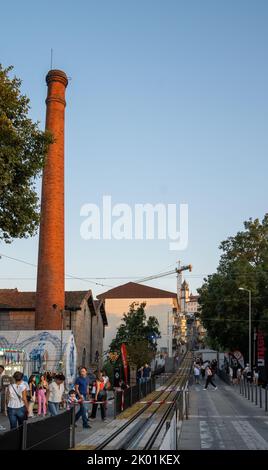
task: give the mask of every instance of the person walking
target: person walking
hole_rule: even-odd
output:
[[[27,386],[23,382],[23,373],[16,371],[13,376],[15,383],[8,386],[7,397],[7,412],[10,424],[10,429],[14,429],[23,424],[24,421],[27,420],[28,409],[27,392]]]
[[[217,386],[215,384],[212,380],[213,376],[213,372],[210,365],[208,365],[206,369],[206,376],[207,374],[206,382],[205,386],[203,390],[207,390],[209,384],[211,384],[213,386],[214,390],[217,390]]]
[[[37,391],[38,409],[38,416],[41,416],[42,412],[44,417],[45,417],[47,412],[47,399],[46,397],[48,389],[48,383],[44,374],[43,373],[40,377],[39,383],[37,387]]]
[[[65,376],[62,374],[56,374],[53,381],[49,384],[47,393],[47,397],[48,409],[50,413],[51,416],[55,416],[58,415],[59,411],[59,406],[63,399],[64,390],[64,386]]]
[[[205,380],[206,369],[206,365],[203,363],[201,366],[201,370],[200,368],[202,380]]]
[[[195,384],[199,384],[200,370],[200,369],[199,365],[195,363],[194,368],[194,374]]]
[[[33,410],[36,399],[37,386],[36,385],[36,379],[35,375],[31,375],[28,382],[29,387],[28,396],[28,418],[34,418]]]
[[[87,375],[87,371],[86,367],[81,367],[79,372],[79,376],[77,378],[75,382],[75,389],[76,393],[80,400],[80,408],[76,414],[75,421],[78,421],[82,415],[83,428],[90,428],[92,427],[88,424],[87,411],[86,404],[83,402],[86,401],[89,396],[89,379]]]
[[[103,377],[100,371],[97,375],[96,382],[96,392],[95,401],[97,402],[101,402],[100,405],[101,413],[101,417],[103,421],[106,421],[106,410],[105,403],[107,399],[107,392],[105,389],[105,382]],[[98,403],[93,403],[92,411],[90,419],[92,421],[96,419],[96,415],[98,406]]]

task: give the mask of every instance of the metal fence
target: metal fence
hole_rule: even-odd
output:
[[[115,390],[114,395],[114,418],[120,413],[134,404],[147,395],[155,390],[155,376],[147,381],[125,389],[126,390],[119,391]]]
[[[70,432],[72,421],[72,411],[68,410],[56,416],[49,417],[35,422],[29,421],[24,421],[24,423],[16,429],[11,430],[0,436],[0,450],[66,450],[70,448]]]
[[[248,400],[255,404],[257,406],[264,409],[266,413],[267,411],[268,413],[268,388],[266,385],[265,389],[262,385],[258,385],[250,382],[244,379],[242,379],[239,384],[234,384],[235,389],[243,396]]]

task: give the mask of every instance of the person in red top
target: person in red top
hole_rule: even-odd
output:
[[[104,402],[100,404],[101,413],[102,421],[106,421],[106,415],[105,404],[107,397],[107,393],[105,389],[105,382],[103,377],[100,371],[97,375],[96,382],[96,388],[95,401],[102,402]],[[97,411],[98,405],[97,403],[93,403],[92,411],[90,419],[91,421],[95,419]]]

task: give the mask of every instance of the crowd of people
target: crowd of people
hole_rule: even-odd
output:
[[[244,368],[239,363],[230,365],[227,361],[221,368],[229,378],[232,384],[239,384],[242,380],[258,385],[259,383],[259,371],[257,367],[253,365],[252,371],[248,363]],[[217,387],[213,381],[213,378],[217,370],[217,362],[215,358],[215,360],[203,362],[199,357],[194,360],[194,365],[193,369],[195,384],[200,384],[201,378],[205,385],[204,389],[205,391],[210,383],[216,391]]]
[[[195,384],[200,384],[200,380],[202,379],[202,381],[205,384],[203,390],[207,390],[209,385],[211,385],[215,391],[216,389],[217,391],[217,387],[213,380],[214,375],[215,376],[217,369],[217,363],[216,359],[215,359],[211,361],[207,361],[203,362],[201,358],[196,358],[194,361],[193,369]]]
[[[151,367],[147,364],[149,363],[145,363],[143,366],[138,369],[137,374],[137,382],[139,383],[143,383],[148,382],[151,378]]]
[[[227,375],[228,375],[232,384],[238,384],[242,381],[241,380],[258,385],[259,383],[259,371],[257,366],[253,366],[251,371],[250,365],[247,363],[245,367],[243,367],[239,364],[230,366],[232,365],[226,364],[225,367],[225,371]]]
[[[93,372],[88,372],[86,367],[80,367],[75,381],[72,385],[68,387],[63,373],[52,371],[32,374],[29,378],[19,371],[14,373],[12,383],[5,387],[5,407],[10,424],[11,429],[15,428],[19,425],[26,419],[33,419],[37,417],[56,416],[62,408],[73,409],[75,406],[75,422],[77,422],[81,417],[83,428],[91,428],[91,424],[96,418],[98,407],[100,408],[101,419],[106,422],[107,400],[107,393],[111,388],[110,380],[105,370],[97,370]],[[147,362],[137,370],[137,383],[142,384],[148,382],[151,378],[152,373],[151,368]],[[118,384],[117,390],[124,390],[130,387],[121,377]],[[0,365],[0,396],[3,390],[2,383],[2,378],[5,374],[4,366]],[[6,429],[0,426],[0,430]]]
[[[61,408],[71,409],[75,406],[75,422],[82,418],[83,428],[91,428],[89,422],[93,422],[96,418],[98,406],[100,407],[102,421],[106,421],[107,398],[107,392],[111,387],[110,380],[105,370],[101,371],[97,370],[93,373],[88,373],[87,367],[80,367],[77,378],[68,391],[66,388],[65,376],[61,373],[53,372],[46,372],[42,374],[32,374],[27,381],[23,373],[18,371],[13,374],[13,382],[8,385],[6,395],[5,393],[7,415],[9,419],[11,429],[15,428],[23,423],[24,420],[33,418],[36,416],[56,416],[59,412]],[[4,367],[0,366],[1,378],[4,374]],[[33,413],[37,407],[37,414]],[[91,413],[89,412],[91,404]]]

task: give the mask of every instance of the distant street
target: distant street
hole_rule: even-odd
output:
[[[203,390],[203,385],[192,385],[190,388],[190,412],[189,419],[183,421],[182,430],[179,446],[180,450],[245,450],[268,450],[268,415],[265,411],[238,394],[232,387],[227,385],[219,379],[216,379],[218,389],[214,391],[214,389]]]

